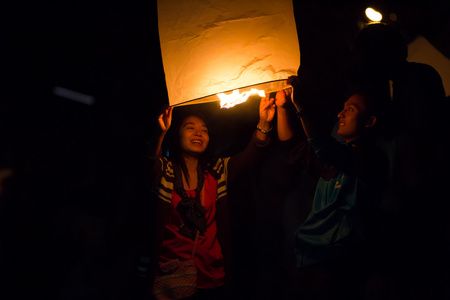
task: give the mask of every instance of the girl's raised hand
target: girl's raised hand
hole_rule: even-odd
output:
[[[276,111],[276,107],[274,103],[276,99],[270,98],[270,94],[265,95],[267,96],[261,98],[259,111],[260,121],[260,122],[267,123],[269,124],[273,119]]]
[[[169,129],[172,121],[172,113],[173,107],[167,107],[159,117],[158,120],[160,128],[162,131],[162,132],[166,133]]]

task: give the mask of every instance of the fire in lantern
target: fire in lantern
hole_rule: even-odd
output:
[[[285,81],[289,76],[296,75],[300,64],[300,52],[293,8],[292,0],[243,0],[239,1],[221,0],[191,0],[187,1],[171,0],[158,0],[158,17],[161,51],[170,105],[174,106],[221,101],[221,107],[228,107],[244,101],[253,93],[252,89],[259,90],[258,94],[279,90],[285,87]]]
[[[264,90],[259,90],[252,88],[250,91],[246,92],[239,93],[239,89],[235,90],[230,94],[220,93],[216,95],[220,98],[220,107],[223,108],[230,108],[236,105],[244,102],[252,95],[256,94],[262,97],[265,97],[265,93]]]

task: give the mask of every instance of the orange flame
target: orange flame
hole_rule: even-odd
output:
[[[265,93],[264,90],[258,90],[253,88],[249,91],[239,93],[239,89],[234,90],[233,92],[227,95],[224,93],[220,93],[216,95],[219,95],[221,108],[230,108],[238,104],[240,104],[246,101],[251,95],[256,94],[257,94],[262,97],[265,97]]]

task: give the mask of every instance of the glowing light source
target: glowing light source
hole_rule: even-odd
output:
[[[289,76],[296,75],[300,64],[300,51],[292,0],[247,0],[243,1],[217,0],[191,0],[187,1],[173,0],[158,0],[158,25],[162,58],[170,106],[215,102],[220,100],[217,94],[224,93],[238,89],[242,92],[254,88],[268,92],[282,89],[285,81]]]
[[[379,12],[370,7],[368,7],[365,11],[366,16],[372,21],[375,22],[380,22],[382,19],[382,14]]]
[[[231,94],[220,93],[216,95],[220,98],[220,104],[221,108],[230,108],[236,105],[244,102],[252,95],[257,94],[262,97],[265,97],[265,93],[264,90],[258,90],[254,88],[253,88],[249,91],[239,93],[239,89],[234,90]]]

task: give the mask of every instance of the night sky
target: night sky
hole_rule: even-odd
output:
[[[2,111],[2,118],[7,120],[5,124],[11,124],[5,134],[15,142],[30,144],[29,138],[41,140],[36,131],[43,130],[44,135],[52,131],[63,131],[65,135],[72,134],[79,135],[81,129],[88,135],[100,131],[107,131],[114,136],[107,140],[140,138],[146,129],[152,128],[152,121],[161,107],[168,103],[158,37],[157,24],[156,1],[136,1],[131,4],[119,1],[106,5],[93,2],[48,1],[38,5],[22,3],[6,5],[2,12],[3,32],[2,67],[5,91],[2,95],[6,103]],[[293,1],[299,36],[302,68],[313,85],[320,86],[324,89],[333,89],[346,69],[352,42],[361,22],[366,22],[363,9],[370,5],[383,12],[388,23],[400,30],[409,42],[419,35],[423,35],[446,56],[450,58],[449,26],[449,1],[325,1]],[[52,95],[52,90],[56,85],[95,97],[95,105],[89,106]],[[30,134],[23,142],[11,131],[20,130],[20,135]],[[397,21],[390,21],[388,15],[393,12],[397,15]],[[216,110],[216,105],[211,105],[211,110]]]

